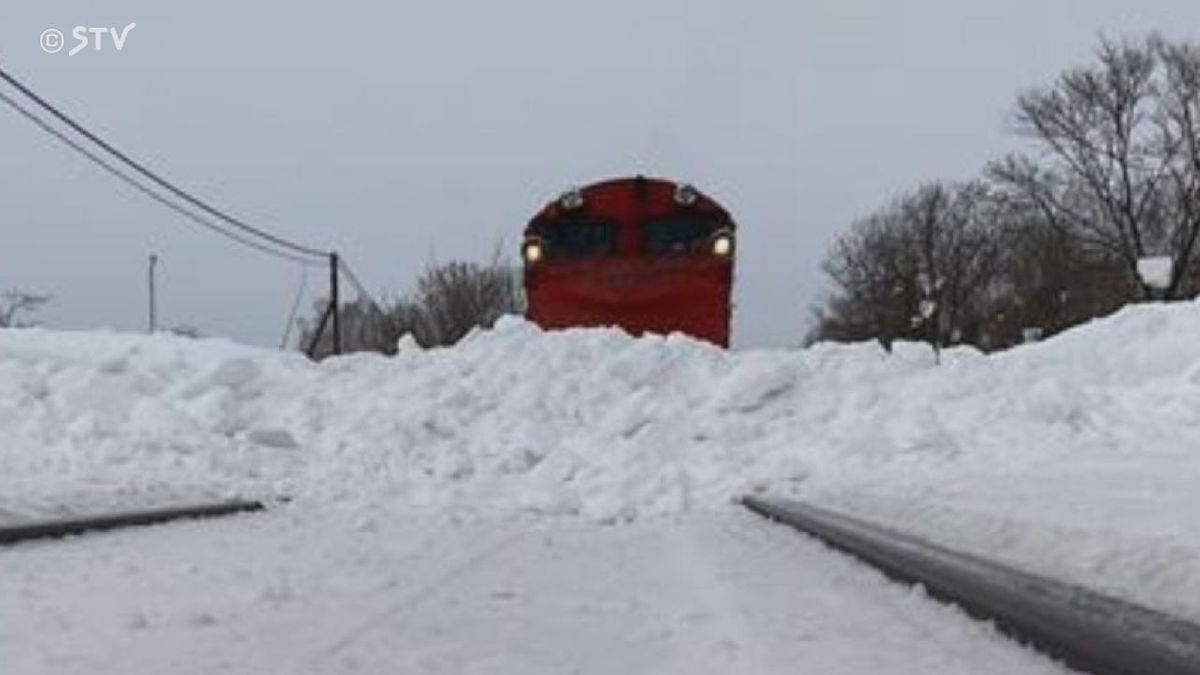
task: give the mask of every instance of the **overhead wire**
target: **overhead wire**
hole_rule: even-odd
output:
[[[339,268],[354,287],[362,298],[363,298],[381,314],[387,314],[383,307],[372,295],[359,280],[349,265],[344,259],[339,258]]]
[[[175,185],[119,150],[80,124],[26,86],[0,67],[0,79],[2,79],[40,107],[63,123],[98,146],[147,179],[179,198],[210,215],[246,233],[302,255],[325,257],[327,252],[299,244],[250,225],[207,203]],[[49,126],[38,124],[44,129]],[[12,105],[11,99],[5,100]]]
[[[276,249],[224,228],[208,219],[185,208],[151,189],[120,169],[55,128],[18,102],[0,91],[0,100],[47,133],[77,152],[107,172],[113,175],[148,197],[169,208],[200,226],[236,242],[274,256],[307,265],[319,264],[317,260]]]
[[[248,224],[182,189],[124,153],[86,128],[0,67],[0,77],[39,107],[149,181],[211,217],[205,217],[164,196],[112,162],[86,147],[7,94],[0,92],[0,100],[45,132],[146,196],[167,207],[194,223],[235,242],[276,257],[298,263],[302,266],[301,284],[289,316],[288,325],[283,339],[286,344],[307,283],[306,268],[322,264],[331,256],[325,251],[302,245]],[[343,258],[338,257],[338,271],[342,272],[362,297],[381,314],[386,314],[382,306],[366,288]]]
[[[283,335],[280,342],[280,349],[286,349],[291,336],[292,331],[304,295],[307,288],[308,274],[307,276],[308,265],[301,265],[300,270],[301,274],[300,281],[291,309],[288,316]]]

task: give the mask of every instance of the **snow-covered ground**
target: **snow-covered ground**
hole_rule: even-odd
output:
[[[680,515],[727,518],[733,497],[751,490],[794,496],[871,517],[951,546],[1005,559],[1027,569],[1074,581],[1200,620],[1200,367],[1200,303],[1135,306],[1042,343],[987,357],[970,349],[949,349],[938,364],[923,345],[899,344],[891,355],[870,344],[730,353],[680,337],[634,339],[610,330],[545,333],[512,319],[451,349],[423,351],[407,344],[394,359],[362,354],[313,364],[299,356],[209,340],[34,330],[0,330],[0,520],[17,521],[61,512],[229,495],[289,497],[288,519],[333,512],[356,524],[422,518],[538,523],[548,527],[638,526]]]
[[[916,592],[891,583],[870,569],[750,514],[696,514],[649,518],[621,526],[521,520],[382,519],[356,525],[342,512],[320,515],[283,512],[128,531],[59,543],[28,544],[3,552],[0,579],[0,671],[14,675],[128,673],[283,675],[373,673],[560,675],[564,673],[755,674],[810,672],[831,675],[1059,675],[1065,669]]]

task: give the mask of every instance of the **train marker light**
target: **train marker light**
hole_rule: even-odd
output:
[[[579,208],[583,205],[584,199],[581,191],[577,188],[572,188],[563,193],[559,199],[559,203],[562,208],[566,210],[571,210]]]
[[[682,206],[691,206],[697,202],[699,198],[699,194],[694,187],[689,184],[682,183],[676,186],[674,193],[674,199],[676,203]]]

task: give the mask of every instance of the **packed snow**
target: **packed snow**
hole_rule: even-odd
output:
[[[313,364],[301,356],[215,340],[25,329],[0,331],[0,518],[11,522],[64,512],[235,495],[287,500],[287,513],[336,512],[362,524],[397,518],[563,522],[589,527],[729,512],[740,493],[763,492],[798,497],[872,518],[910,532],[1183,615],[1200,617],[1200,389],[1200,303],[1135,306],[1044,342],[989,356],[967,348],[945,350],[939,363],[924,345],[898,344],[890,355],[873,343],[793,350],[728,352],[681,336],[632,338],[614,330],[543,331],[512,318],[449,349],[422,350],[405,340],[398,356],[354,355]]]
[[[368,526],[349,526],[346,512],[312,513],[279,510],[265,514],[152,527],[60,542],[28,544],[0,553],[0,651],[5,675],[190,674],[293,675],[399,674],[608,675],[612,673],[784,675],[800,671],[836,675],[1066,675],[1066,669],[914,590],[891,583],[875,571],[748,513],[696,513],[642,520],[619,527],[528,518],[460,521],[417,517],[379,519]]]
[[[1173,270],[1173,259],[1169,256],[1151,256],[1137,259],[1137,271],[1143,283],[1152,288],[1159,289],[1165,289],[1169,287]]]

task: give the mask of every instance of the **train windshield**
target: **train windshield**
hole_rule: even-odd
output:
[[[551,255],[568,258],[583,258],[607,255],[615,251],[616,245],[616,229],[613,223],[609,222],[584,219],[568,219],[556,221],[544,230],[544,238]]]
[[[642,231],[644,249],[649,253],[659,255],[663,254],[692,252],[704,248],[713,228],[708,220],[694,215],[682,215],[649,221],[644,224]]]

